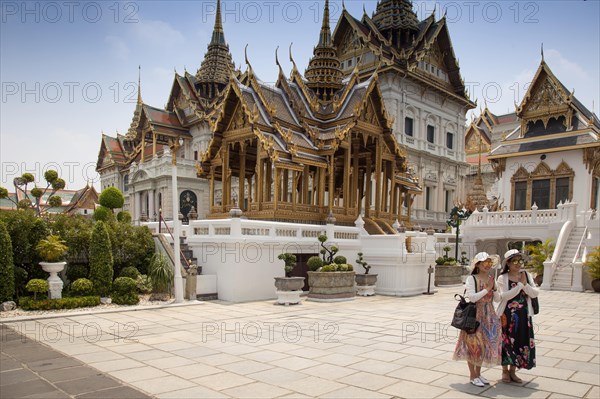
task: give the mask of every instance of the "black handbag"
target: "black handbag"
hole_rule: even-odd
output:
[[[537,297],[533,298],[530,297],[534,315],[537,315],[539,312],[539,302]],[[526,274],[528,283],[530,284],[529,276],[527,275]]]
[[[475,303],[466,301],[465,297],[457,293],[454,297],[459,301],[454,313],[451,325],[456,328],[464,331],[468,334],[472,334],[475,333],[480,324],[476,319],[476,315],[477,311]],[[475,280],[475,286],[477,283]]]
[[[459,297],[459,302],[455,310],[451,325],[456,328],[464,331],[468,334],[472,334],[475,333],[480,323],[476,319],[476,304],[471,302],[467,302],[465,298],[461,294],[456,294],[454,298]]]

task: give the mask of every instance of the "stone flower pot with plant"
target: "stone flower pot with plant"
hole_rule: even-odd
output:
[[[55,235],[51,235],[44,239],[41,240],[36,247],[37,252],[43,260],[40,264],[45,272],[51,273],[48,279],[49,288],[48,295],[49,299],[58,299],[62,298],[63,280],[56,274],[63,270],[66,264],[64,260],[68,248],[60,237]]]
[[[526,245],[526,251],[528,255],[525,265],[526,269],[535,274],[534,281],[539,286],[543,283],[544,265],[544,261],[551,259],[556,245],[549,239],[542,243],[532,244]]]
[[[327,235],[320,235],[318,239],[320,243],[321,247],[320,251],[322,259],[317,256],[310,257],[307,264],[310,271],[308,273],[310,290],[307,298],[312,301],[331,302],[353,300],[356,294],[354,285],[355,283],[355,274],[352,265],[346,264],[346,258],[339,256],[335,256],[339,249],[333,245],[326,245]]]
[[[370,296],[375,295],[375,287],[377,279],[378,274],[369,274],[371,267],[363,258],[363,253],[359,251],[356,263],[360,264],[364,268],[365,272],[364,274],[356,274],[355,279],[357,287],[357,295],[364,296]]]
[[[295,304],[300,303],[300,297],[304,283],[304,277],[292,277],[291,274],[296,265],[297,259],[295,255],[288,253],[285,253],[278,255],[278,259],[283,260],[284,264],[285,277],[274,277],[277,297],[276,303],[284,305]]]
[[[450,246],[445,246],[441,249],[444,251],[444,256],[437,258],[435,262],[436,263],[435,270],[435,286],[445,286],[462,284],[463,280],[462,278],[463,274],[463,266],[459,265],[455,258],[447,256],[451,248]]]
[[[591,285],[595,292],[600,292],[600,246],[596,246],[598,247],[594,247],[592,252],[588,254],[586,262],[584,264],[589,275],[591,279]]]

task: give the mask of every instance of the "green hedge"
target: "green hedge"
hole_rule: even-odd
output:
[[[68,309],[96,306],[100,304],[100,296],[89,296],[87,297],[67,297],[59,299],[49,299],[35,300],[29,297],[22,297],[19,301],[19,306],[25,310],[45,310]]]
[[[118,277],[113,283],[113,293],[111,297],[113,303],[123,305],[134,305],[139,303],[139,298],[137,292],[137,286],[136,281],[128,277]]]

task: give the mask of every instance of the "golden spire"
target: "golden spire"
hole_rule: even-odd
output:
[[[228,44],[226,43],[222,21],[220,0],[217,0],[217,6],[214,27],[210,44],[201,65],[196,74],[196,77],[200,85],[200,94],[205,97],[212,98],[224,88],[228,83],[231,72],[235,70]]]
[[[544,56],[543,45],[543,41],[541,44],[541,57],[543,63],[544,61]]]
[[[307,85],[313,90],[322,101],[332,101],[335,93],[343,86],[342,82],[343,76],[336,50],[332,43],[331,36],[331,31],[329,23],[329,0],[326,0],[324,9],[322,26],[320,31],[319,42],[314,50],[312,59],[310,60],[309,65],[305,72],[305,76],[308,81]]]
[[[138,89],[137,104],[141,104],[143,103],[141,95],[141,65],[139,65],[138,70]]]

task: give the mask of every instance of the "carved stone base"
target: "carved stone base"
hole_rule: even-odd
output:
[[[375,285],[367,286],[360,286],[356,285],[357,291],[356,295],[361,296],[371,296],[375,295]]]
[[[63,284],[62,280],[56,276],[56,280],[50,280],[50,277],[48,280],[49,287],[48,294],[49,299],[60,299],[62,298],[62,294]]]
[[[282,305],[299,304],[300,302],[300,296],[303,292],[302,290],[290,291],[282,291],[276,290],[277,297],[276,304]]]

